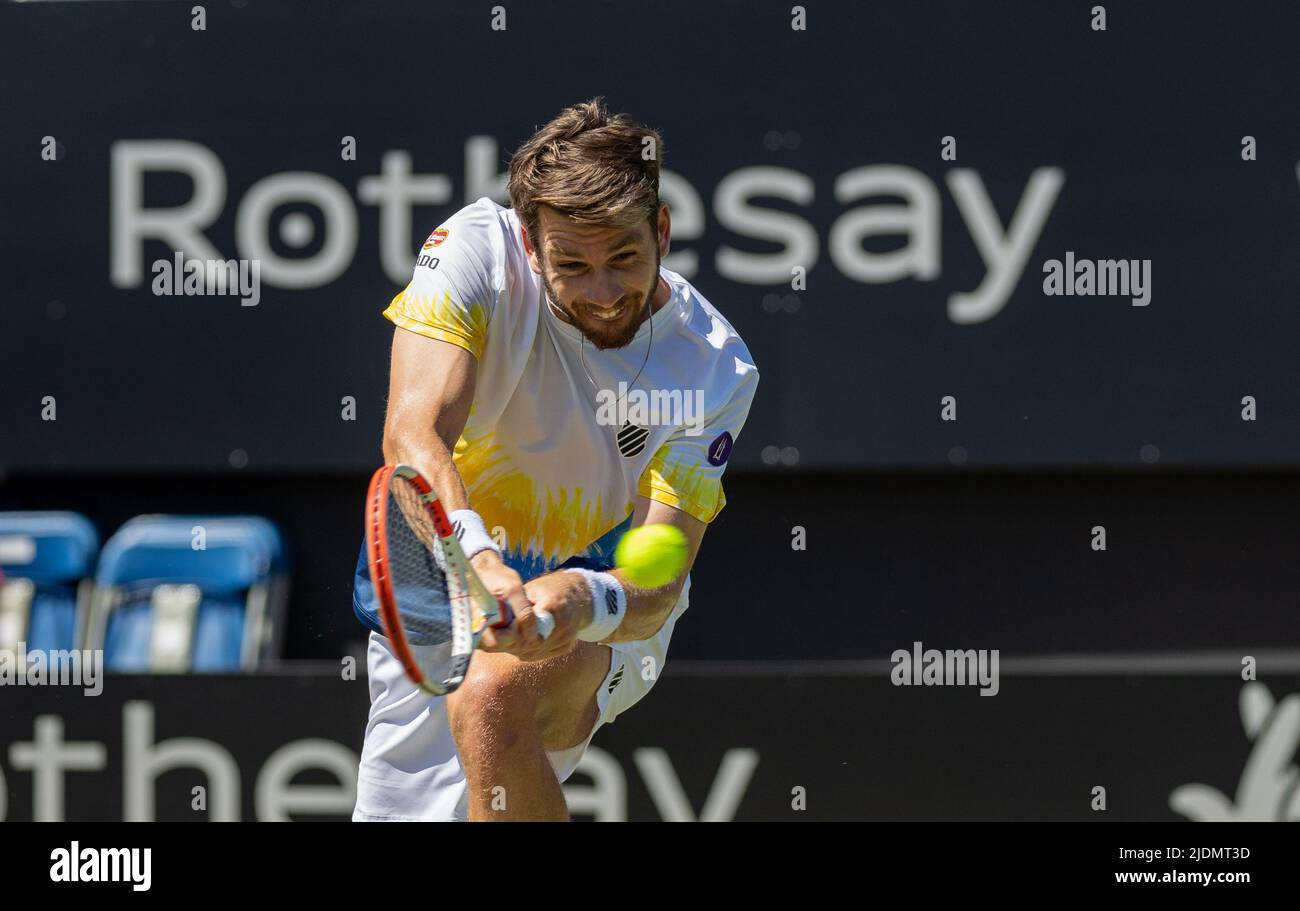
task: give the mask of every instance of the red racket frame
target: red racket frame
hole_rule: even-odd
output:
[[[368,488],[365,525],[368,563],[384,632],[393,644],[396,655],[410,679],[427,691],[431,688],[414,658],[400,619],[388,567],[386,535],[390,485],[394,475],[409,481],[420,495],[433,523],[436,534],[441,538],[450,539],[453,547],[459,548],[454,527],[428,481],[416,469],[403,465],[386,465],[376,471]],[[489,624],[494,629],[507,628],[513,621],[513,612],[505,602],[495,598],[498,608],[498,620]],[[468,576],[467,583],[486,591],[469,562],[463,555],[461,560]]]

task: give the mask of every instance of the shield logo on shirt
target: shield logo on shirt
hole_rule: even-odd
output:
[[[620,453],[625,457],[630,458],[636,456],[644,450],[649,436],[648,428],[638,426],[627,421],[620,429],[617,435],[617,443]]]
[[[720,466],[727,462],[733,446],[733,438],[729,432],[724,431],[709,446],[707,460],[711,465]]]

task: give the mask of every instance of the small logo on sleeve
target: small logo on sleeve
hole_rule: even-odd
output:
[[[433,231],[427,239],[423,247],[425,250],[439,246],[445,241],[449,234],[449,230],[445,228],[438,228]]]
[[[724,432],[711,442],[708,449],[708,461],[711,465],[720,466],[726,462],[732,450],[734,440],[729,432]]]

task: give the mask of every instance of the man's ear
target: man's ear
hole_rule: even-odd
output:
[[[530,266],[533,272],[538,275],[542,275],[543,271],[537,250],[533,244],[526,226],[521,224],[520,228],[522,241],[527,255]]]
[[[671,221],[667,203],[661,201],[657,223],[657,239],[661,257],[668,255],[670,246],[671,226]]]

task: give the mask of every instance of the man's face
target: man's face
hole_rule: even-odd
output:
[[[632,227],[604,227],[580,224],[544,205],[539,210],[541,249],[536,248],[536,239],[529,238],[530,264],[541,277],[550,299],[598,349],[623,347],[632,340],[647,312],[647,303],[657,292],[661,253],[660,238],[645,220]],[[661,205],[659,232],[667,239],[667,210]]]

